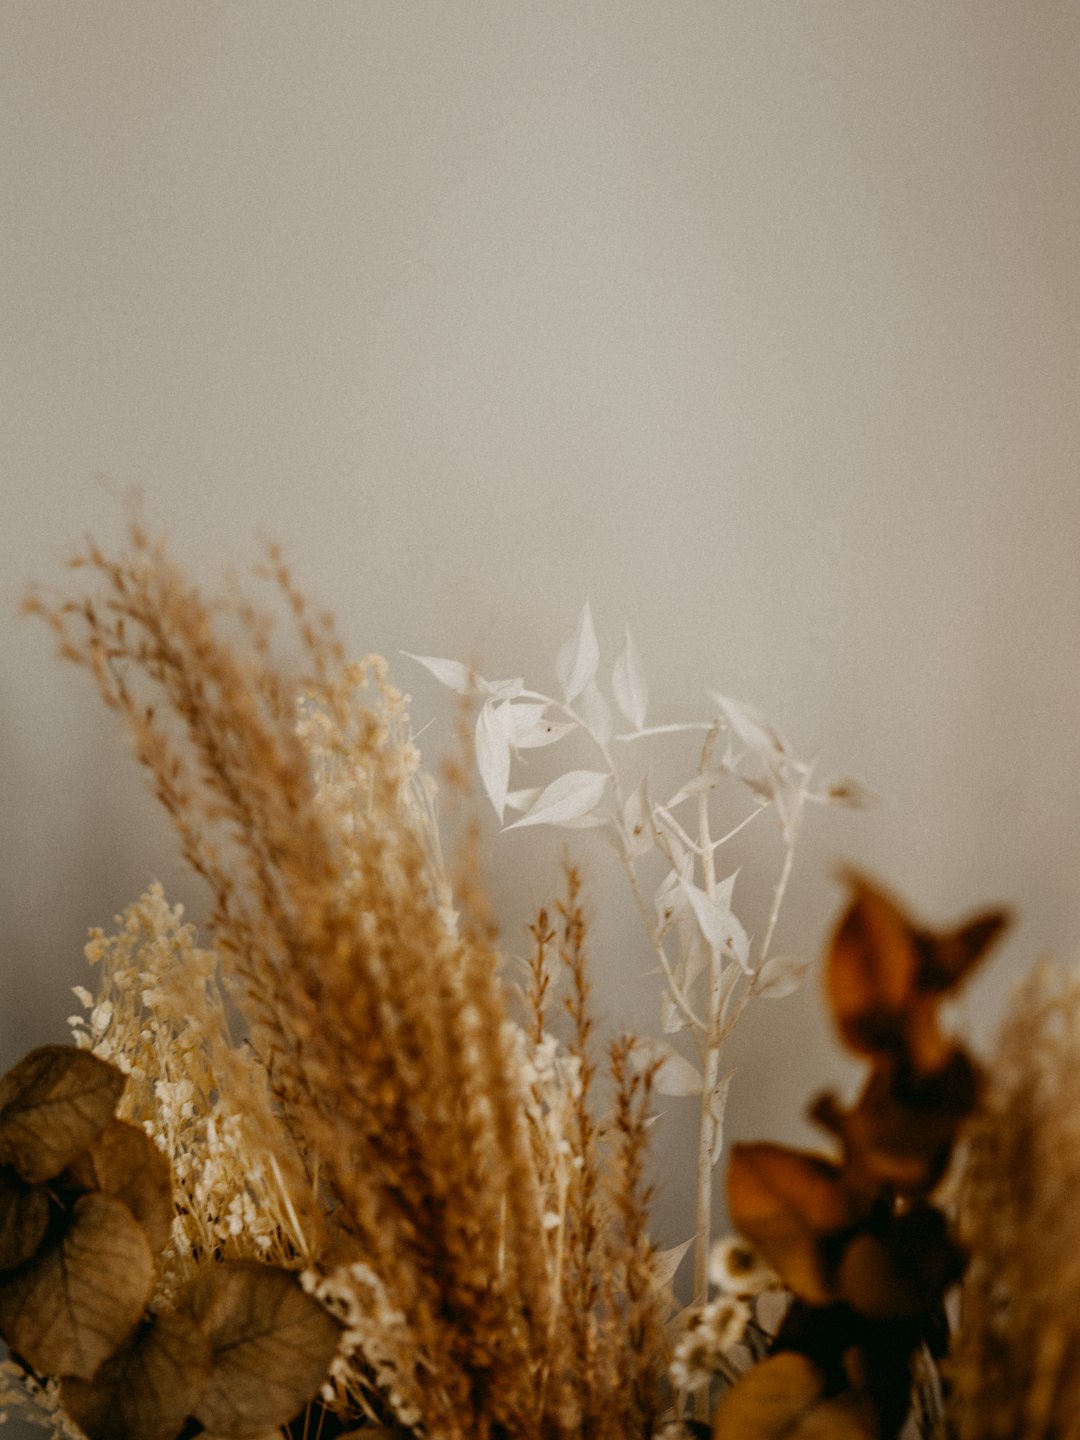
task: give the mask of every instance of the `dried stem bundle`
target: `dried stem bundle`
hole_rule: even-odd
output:
[[[176,1161],[221,1133],[220,1096],[233,1095],[233,1186],[184,1189],[185,1225],[163,1264],[191,1266],[269,1246],[285,1263],[309,1265],[308,1285],[346,1326],[328,1398],[346,1414],[370,1404],[439,1437],[647,1433],[653,1411],[660,1302],[645,1233],[643,1163],[649,1081],[627,1071],[625,1048],[613,1060],[619,1101],[611,1184],[604,1186],[588,1096],[592,1068],[579,880],[572,876],[557,938],[545,935],[571,974],[571,1053],[558,1059],[536,1008],[527,1033],[511,1021],[488,927],[458,926],[434,823],[432,794],[409,738],[405,703],[378,657],[347,666],[329,618],[313,617],[275,547],[263,571],[277,586],[294,621],[303,661],[291,672],[274,659],[272,620],[241,598],[207,599],[137,523],[128,553],[112,560],[91,543],[76,563],[96,576],[96,593],[28,601],[56,632],[62,656],[89,669],[107,703],[123,715],[189,862],[210,886],[212,951],[200,952],[158,893],[128,914],[129,944],[96,939],[106,982],[82,1028],[83,1044],[110,1049],[138,1081],[127,1102]],[[224,1025],[219,983],[244,1014],[248,1032],[235,1043]],[[150,1051],[140,1045],[132,972],[144,1011],[152,1015]],[[245,1226],[245,1205],[263,1218]]]
[[[1061,977],[1044,967],[1033,973],[1016,994],[989,1070],[985,1100],[969,1138],[959,1194],[960,1232],[971,1255],[962,1292],[961,1321],[951,1359],[952,1394],[951,1421],[959,1440],[1068,1440],[1080,1435],[1080,1212],[1075,1201],[1080,1189],[1080,977]]]

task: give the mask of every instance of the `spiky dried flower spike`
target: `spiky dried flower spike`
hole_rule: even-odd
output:
[[[959,1440],[1060,1440],[1080,1434],[1080,1113],[1080,979],[1041,967],[1017,990],[992,1057],[983,1103],[967,1140],[959,1186],[959,1232],[971,1255],[961,1294],[960,1321],[948,1367],[953,1387],[950,1421]]]
[[[1004,911],[990,911],[949,932],[933,932],[911,921],[897,903],[863,878],[851,876],[853,898],[832,939],[826,976],[830,1007],[843,1041],[872,1066],[859,1100],[847,1111],[831,1095],[820,1098],[810,1111],[840,1142],[839,1160],[764,1143],[734,1146],[727,1179],[732,1220],[795,1294],[770,1356],[734,1385],[718,1406],[714,1420],[715,1440],[766,1440],[829,1435],[836,1440],[895,1440],[909,1412],[915,1356],[925,1346],[940,1352],[944,1294],[963,1273],[963,1256],[944,1215],[928,1198],[946,1169],[960,1125],[975,1107],[980,1078],[970,1057],[939,1027],[938,1006],[971,971],[1007,922]]]
[[[621,1105],[613,1185],[601,1187],[593,1123],[582,1100],[589,1078],[583,917],[571,892],[556,943],[572,978],[574,1042],[563,1057],[538,1022],[527,1033],[512,1023],[485,927],[458,927],[435,828],[431,787],[419,770],[404,703],[379,657],[348,666],[328,618],[314,619],[276,549],[265,565],[295,623],[302,662],[290,670],[275,661],[271,618],[236,595],[209,600],[137,524],[127,553],[113,560],[91,544],[76,563],[95,577],[93,592],[28,602],[57,632],[62,656],[90,669],[107,703],[123,715],[189,862],[211,888],[210,947],[202,951],[157,890],[123,916],[119,935],[91,939],[103,983],[77,1028],[82,1044],[111,1057],[130,1074],[129,1116],[149,1131],[176,1166],[180,1212],[155,1278],[156,1295],[228,1336],[229,1310],[203,1277],[221,1255],[240,1268],[267,1253],[294,1270],[343,1328],[325,1399],[348,1421],[379,1414],[442,1437],[621,1435],[648,1432],[660,1297],[644,1232],[641,1172],[648,1084],[615,1067]],[[216,1397],[202,1423],[231,1434],[245,1422],[225,1411],[256,1402]],[[91,1393],[69,1392],[78,1414],[108,1413],[111,1373]],[[170,1335],[120,1362],[144,1371],[174,1344]],[[226,999],[239,1005],[247,1030],[237,1041],[223,1018]],[[236,1304],[247,1304],[242,1267]]]

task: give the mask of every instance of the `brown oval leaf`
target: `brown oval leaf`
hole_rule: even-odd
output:
[[[144,1230],[120,1200],[92,1193],[77,1200],[68,1229],[23,1268],[0,1280],[0,1333],[10,1346],[36,1370],[53,1375],[73,1375],[88,1379],[131,1333],[152,1296],[153,1258]]]
[[[713,1440],[876,1440],[878,1433],[871,1404],[865,1398],[850,1393],[823,1399],[824,1376],[806,1356],[792,1352],[783,1352],[769,1357],[747,1372],[722,1398],[713,1417]]]
[[[90,1440],[171,1440],[194,1410],[211,1373],[211,1348],[209,1339],[197,1321],[176,1311],[164,1311],[142,1326],[116,1354],[103,1363],[92,1380],[65,1378],[60,1387],[64,1407]]]
[[[801,1419],[796,1429],[790,1433],[789,1440],[878,1440],[879,1430],[872,1402],[864,1395],[846,1393],[815,1403]]]
[[[338,1345],[340,1326],[303,1290],[293,1272],[252,1261],[226,1261],[205,1268],[188,1287],[184,1306],[209,1334],[213,1355],[211,1378],[194,1413],[209,1431],[232,1438],[258,1436],[288,1421],[319,1389]]]
[[[722,1398],[713,1417],[713,1440],[783,1440],[795,1434],[798,1423],[820,1397],[825,1383],[823,1375],[809,1359],[800,1354],[786,1352],[768,1357],[745,1374]]]
[[[864,1315],[874,1319],[914,1319],[928,1314],[941,1304],[945,1291],[962,1276],[965,1257],[949,1236],[945,1215],[934,1207],[918,1206],[893,1221],[885,1235],[857,1235],[846,1250],[839,1267],[838,1286],[844,1299]]]
[[[92,1146],[74,1160],[65,1174],[71,1183],[81,1189],[108,1194],[123,1201],[143,1226],[155,1254],[169,1241],[174,1212],[170,1168],[167,1160],[146,1133],[138,1127],[119,1120],[112,1120]]]
[[[36,1184],[53,1178],[95,1140],[112,1118],[126,1079],[120,1070],[88,1051],[69,1046],[50,1045],[31,1051],[0,1080],[0,1163],[12,1164],[23,1179]]]
[[[728,1195],[731,1218],[736,1229],[752,1242],[792,1290],[815,1303],[825,1303],[831,1296],[831,1280],[822,1251],[821,1240],[846,1229],[860,1219],[860,1204],[844,1185],[839,1167],[817,1156],[766,1143],[734,1145],[728,1167]]]
[[[11,1270],[32,1258],[42,1243],[48,1226],[49,1212],[48,1196],[44,1187],[26,1185],[11,1168],[0,1169],[0,1270]]]
[[[860,1053],[893,1055],[904,1051],[908,1009],[915,996],[920,964],[919,935],[901,909],[889,897],[861,878],[853,875],[854,898],[841,921],[830,947],[826,971],[828,996],[836,1024],[847,1044]]]

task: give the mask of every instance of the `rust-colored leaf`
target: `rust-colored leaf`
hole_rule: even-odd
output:
[[[840,1033],[850,1047],[873,1058],[906,1056],[917,1071],[930,1074],[944,1062],[950,1047],[938,1028],[937,1012],[942,995],[958,987],[1009,923],[1007,911],[996,909],[979,915],[952,931],[934,932],[914,923],[900,905],[863,877],[850,875],[854,895],[831,943],[827,969],[828,998]]]
[[[82,1151],[91,1145],[112,1118],[126,1079],[120,1070],[87,1051],[68,1046],[48,1045],[30,1052],[0,1080],[0,1163],[10,1164],[29,1183],[40,1183],[55,1177]]]
[[[793,1352],[784,1352],[772,1355],[751,1369],[723,1396],[713,1416],[713,1440],[877,1440],[877,1429],[869,1402],[853,1393],[826,1398],[824,1375],[806,1356]]]
[[[77,1188],[111,1195],[123,1201],[143,1226],[155,1254],[164,1247],[170,1236],[174,1212],[169,1163],[148,1136],[141,1128],[113,1119],[88,1150],[79,1155],[67,1169],[66,1178]]]
[[[938,935],[928,935],[920,975],[920,986],[924,991],[942,993],[952,991],[962,983],[1008,926],[1011,918],[1007,910],[994,909],[974,917],[953,931]]]
[[[8,1345],[38,1371],[54,1375],[73,1375],[88,1379],[132,1332],[150,1299],[153,1281],[153,1258],[144,1230],[121,1201],[105,1195],[89,1194],[76,1201],[68,1228],[26,1265],[0,1280],[0,1332]]]
[[[722,1398],[713,1416],[713,1440],[784,1440],[795,1433],[800,1420],[821,1397],[825,1383],[823,1375],[809,1359],[792,1351],[769,1357],[745,1374]]]
[[[13,1269],[31,1259],[43,1242],[48,1225],[49,1213],[48,1195],[44,1187],[27,1185],[11,1168],[2,1168],[0,1172],[0,1271]]]
[[[776,1145],[763,1143],[734,1145],[728,1167],[728,1200],[734,1226],[753,1243],[791,1289],[808,1300],[823,1304],[831,1295],[831,1276],[822,1240],[848,1229],[860,1217],[859,1204],[845,1185],[839,1168],[823,1158]]]
[[[921,1205],[895,1220],[884,1235],[863,1234],[856,1237],[846,1249],[839,1268],[838,1287],[844,1299],[866,1317],[883,1320],[908,1320],[927,1315],[940,1304],[945,1291],[961,1276],[964,1257],[950,1238],[944,1215],[936,1209]]]
[[[101,1366],[92,1380],[65,1378],[60,1388],[64,1407],[90,1440],[172,1440],[195,1409],[210,1376],[211,1348],[208,1336],[195,1320],[178,1312],[164,1311],[140,1327],[134,1336]]]
[[[873,1056],[899,1054],[903,1049],[909,1006],[915,994],[920,962],[918,938],[901,909],[886,895],[862,879],[853,876],[854,897],[839,926],[831,944],[826,972],[828,995],[834,1019],[847,1045],[861,1053]]]
[[[938,1183],[946,1168],[960,1123],[973,1111],[978,1095],[978,1074],[964,1051],[954,1047],[947,1060],[934,1075],[907,1074],[906,1067],[886,1065],[875,1068],[853,1111],[840,1114],[847,1159],[856,1173],[880,1184],[887,1183],[903,1195],[916,1196],[927,1193]]]
[[[288,1421],[319,1389],[338,1345],[340,1327],[302,1288],[294,1274],[278,1267],[247,1261],[229,1261],[209,1266],[196,1277],[186,1293],[185,1307],[209,1335],[213,1357],[211,1377],[194,1414],[208,1430],[232,1440],[261,1435]]]
[[[874,1406],[868,1397],[852,1393],[846,1393],[821,1401],[813,1406],[801,1418],[797,1428],[789,1435],[788,1440],[878,1440],[879,1428],[874,1413]]]

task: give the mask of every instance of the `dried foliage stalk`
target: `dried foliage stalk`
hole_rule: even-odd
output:
[[[339,1402],[373,1383],[393,1413],[435,1437],[624,1435],[644,1419],[657,1299],[646,1278],[652,1253],[644,1236],[641,1169],[645,1138],[640,1089],[622,1103],[620,1155],[610,1201],[622,1228],[607,1226],[598,1201],[594,1127],[585,1102],[588,1079],[584,923],[574,890],[564,911],[560,946],[573,978],[571,1078],[541,1074],[553,1057],[539,1019],[528,1036],[509,1021],[489,932],[483,924],[458,927],[434,827],[432,798],[408,735],[405,703],[378,657],[347,666],[329,617],[313,617],[276,549],[269,548],[265,569],[292,613],[303,662],[295,674],[282,670],[272,653],[273,623],[243,599],[208,600],[137,523],[128,553],[114,561],[91,544],[75,563],[93,572],[97,593],[27,602],[56,631],[62,656],[89,669],[107,703],[127,720],[137,752],[178,831],[184,856],[211,888],[210,932],[226,986],[246,1016],[253,1055],[265,1073],[282,1153],[275,1171],[298,1230],[295,1259],[310,1258],[323,1279],[311,1283],[345,1320],[355,1351],[337,1375]],[[630,1350],[621,1341],[624,1308],[633,1321]],[[297,725],[296,695],[307,697]]]
[[[951,1421],[959,1440],[1071,1440],[1080,1435],[1080,1115],[1080,977],[1060,977],[1042,967],[1019,990],[1002,1033],[988,1074],[986,1098],[970,1135],[959,1198],[961,1237],[971,1253],[962,1293],[961,1321],[950,1363],[952,1386]]]

